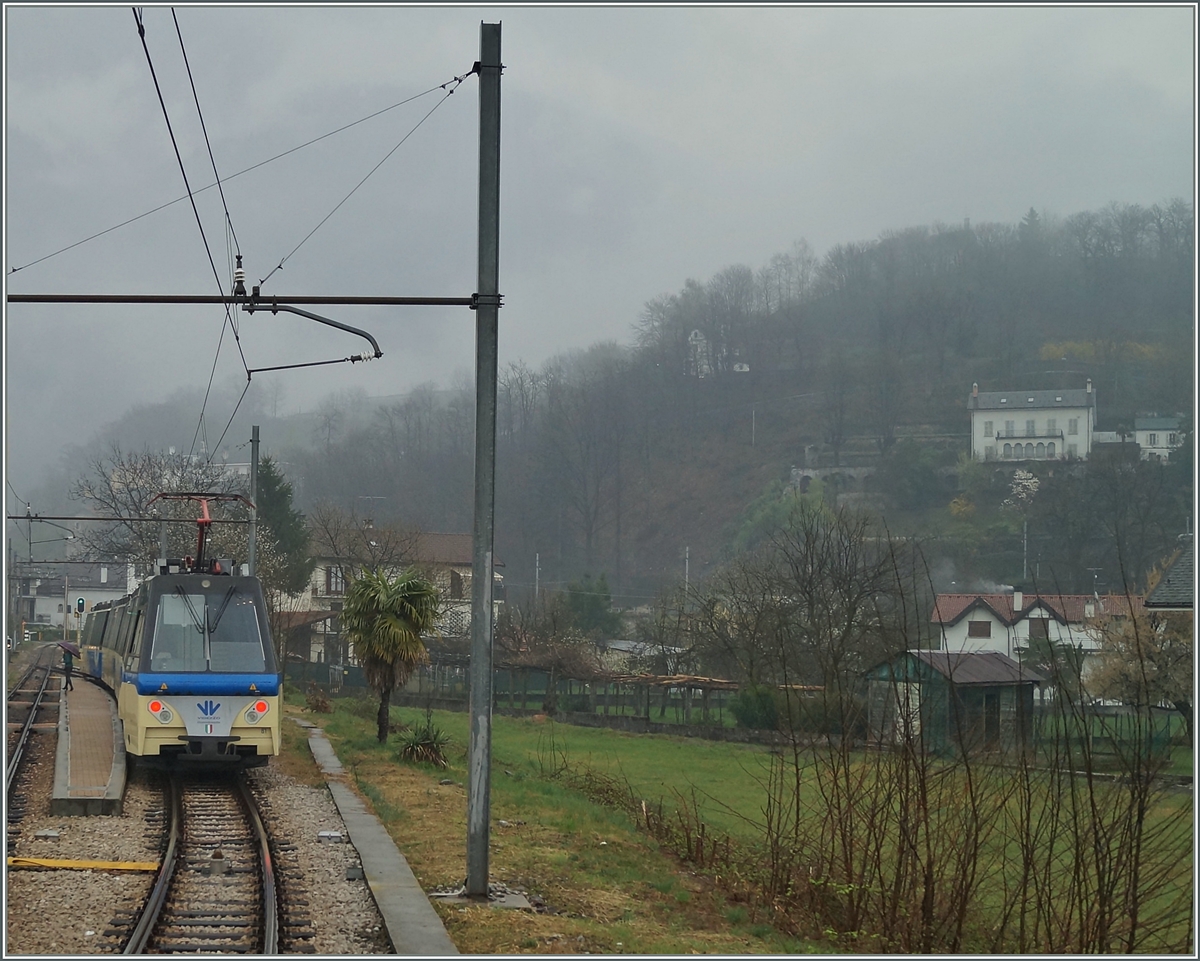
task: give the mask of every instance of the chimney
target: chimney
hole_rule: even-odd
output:
[[[1093,389],[1092,382],[1091,378],[1087,378],[1086,389],[1087,393],[1092,393]]]
[[[978,398],[979,386],[977,382],[974,382],[972,389],[972,397]]]
[[[1013,590],[1013,610],[1014,616],[1019,614],[1023,606],[1023,592],[1020,590]]]

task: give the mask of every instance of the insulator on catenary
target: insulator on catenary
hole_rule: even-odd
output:
[[[242,266],[242,255],[238,254],[236,257],[236,266],[234,274],[234,288],[233,292],[235,296],[246,296],[246,291],[244,283],[245,276],[245,272]]]
[[[364,363],[375,359],[374,354],[362,354],[351,355],[348,359],[351,363],[364,362]]]

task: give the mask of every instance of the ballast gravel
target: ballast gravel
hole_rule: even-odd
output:
[[[362,873],[361,864],[327,789],[300,783],[268,767],[248,772],[271,832],[276,839],[294,847],[287,885],[309,903],[298,909],[309,915],[312,952],[318,955],[357,955],[389,953],[391,949],[383,923]],[[149,890],[152,873],[118,873],[94,870],[7,869],[6,875],[6,935],[3,955],[86,955],[119,951],[119,939],[105,935],[118,915],[134,910]],[[122,816],[51,817],[48,810],[53,778],[53,737],[46,737],[47,743],[26,775],[26,814],[18,825],[8,827],[14,856],[79,860],[158,861],[161,835],[162,795],[146,772],[136,772],[128,783]],[[333,831],[346,840],[342,843],[320,840],[320,833]]]

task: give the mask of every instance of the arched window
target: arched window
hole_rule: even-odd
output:
[[[1036,455],[1037,459],[1044,459],[1046,455],[1046,447],[1043,442],[1039,442],[1036,446]]]
[[[1011,443],[1005,443],[1003,446],[1003,457],[1007,459],[1013,457],[1013,449]]]
[[[1048,458],[1053,459],[1056,455],[1055,444],[1051,442],[1047,444],[1047,448],[1046,452]]]

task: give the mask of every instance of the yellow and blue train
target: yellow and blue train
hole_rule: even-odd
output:
[[[233,574],[228,559],[198,565],[184,559],[160,562],[159,570],[125,598],[95,606],[88,616],[82,640],[82,667],[115,692],[127,755],[154,766],[197,764],[249,767],[263,765],[280,750],[282,676],[275,657],[261,584],[256,577]]]

